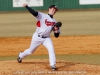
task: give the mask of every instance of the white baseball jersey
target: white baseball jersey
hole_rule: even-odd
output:
[[[33,34],[31,43],[29,48],[25,50],[25,51],[20,53],[19,56],[20,58],[24,58],[24,57],[33,53],[37,48],[40,44],[42,44],[47,48],[49,55],[50,66],[54,66],[56,63],[56,59],[53,45],[51,38],[49,37],[53,27],[56,22],[55,19],[51,18],[50,15],[41,13],[42,12],[38,12],[38,16],[36,17],[37,19],[37,28],[35,33]],[[40,35],[44,37],[48,37],[46,38],[42,38],[37,36]]]
[[[38,16],[36,17],[37,19],[37,26],[36,33],[40,34],[38,35],[46,36],[50,36],[50,34],[54,25],[56,22],[56,20],[52,18],[47,14],[46,14],[39,12],[38,11]]]

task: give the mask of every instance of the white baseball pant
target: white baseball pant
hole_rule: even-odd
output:
[[[53,44],[50,37],[44,38],[38,37],[38,36],[34,34],[32,38],[32,40],[29,48],[25,50],[25,51],[20,53],[19,56],[22,60],[25,56],[32,54],[40,44],[43,44],[47,49],[49,54],[49,58],[50,66],[55,66],[56,62],[56,59],[54,49]]]

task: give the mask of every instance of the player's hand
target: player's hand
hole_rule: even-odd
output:
[[[26,7],[28,5],[25,3],[24,2],[23,7]]]
[[[58,29],[60,29],[58,27],[54,27],[54,33],[58,33]]]
[[[57,29],[58,31],[58,27],[54,27],[55,32]]]

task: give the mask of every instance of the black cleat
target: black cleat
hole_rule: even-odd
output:
[[[22,60],[19,56],[17,59],[18,63],[21,63],[22,61]]]
[[[50,68],[53,70],[54,72],[56,69],[54,66]]]

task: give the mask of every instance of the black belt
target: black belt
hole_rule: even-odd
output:
[[[38,37],[45,38],[47,38],[47,35],[46,37],[39,35],[38,36]]]

